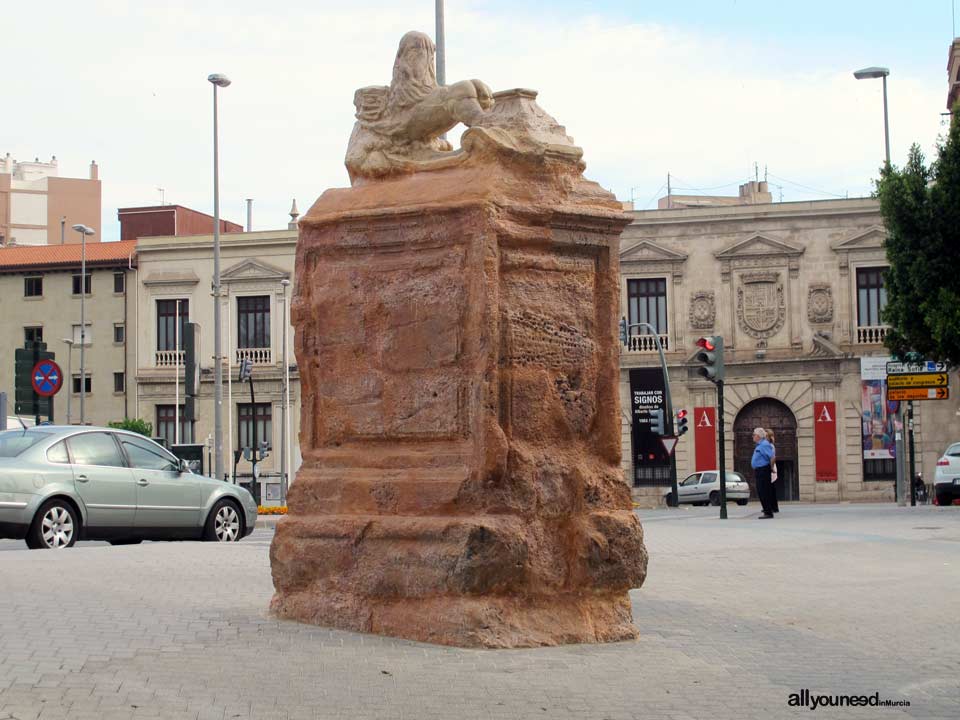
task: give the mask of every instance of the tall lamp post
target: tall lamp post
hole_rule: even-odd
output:
[[[890,146],[888,116],[887,91],[887,78],[890,73],[889,69],[884,67],[868,67],[854,72],[854,76],[857,80],[882,78],[883,86],[883,107],[886,157],[886,166],[889,167],[891,162],[890,155]]]
[[[290,432],[289,383],[288,340],[287,336],[289,321],[289,302],[288,289],[290,285],[290,280],[285,278],[280,281],[283,288],[283,295],[284,305],[282,321],[283,325],[282,338],[283,387],[282,400],[281,447],[281,484],[282,504],[286,505],[287,492],[289,485],[288,477],[290,460],[289,453],[289,436]]]
[[[208,76],[208,80],[213,86],[213,145],[214,239],[213,251],[214,271],[212,293],[214,300],[214,477],[221,480],[224,476],[222,421],[222,339],[220,296],[221,279],[220,274],[220,228],[219,205],[219,165],[218,142],[218,88],[225,88],[232,83],[224,74],[216,73]]]
[[[68,373],[69,383],[67,389],[67,423],[68,425],[72,424],[71,399],[72,397],[72,349],[74,344],[74,340],[70,338],[63,338],[62,340],[68,347]]]
[[[94,235],[96,231],[82,224],[75,224],[71,228],[81,234],[81,279],[80,283],[81,297],[80,340],[80,424],[85,425],[85,346],[86,342],[85,333],[85,298],[87,287],[85,252],[85,243],[87,235]]]

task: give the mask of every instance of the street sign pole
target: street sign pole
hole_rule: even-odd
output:
[[[914,415],[913,402],[908,400],[907,407],[908,424],[909,466],[909,478],[907,479],[910,495],[910,506],[916,506],[916,496],[914,483],[915,471],[914,421]]]
[[[32,394],[35,414],[35,425],[40,425],[40,412],[39,395],[34,386]],[[35,339],[33,342],[33,365],[35,368],[39,360],[39,343]]]

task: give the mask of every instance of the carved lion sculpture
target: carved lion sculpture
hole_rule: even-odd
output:
[[[495,103],[490,88],[479,80],[468,80],[445,86],[438,86],[435,71],[435,46],[430,37],[423,33],[412,31],[402,37],[397,53],[390,86],[374,86],[357,89],[354,99],[357,120],[349,141],[345,161],[352,184],[360,178],[376,178],[433,165],[451,156],[452,147],[441,136],[460,122],[470,127],[480,123]]]

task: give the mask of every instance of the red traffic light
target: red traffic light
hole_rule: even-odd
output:
[[[696,342],[697,346],[704,349],[708,351],[715,351],[715,345],[711,337],[701,337]]]
[[[688,413],[685,409],[682,409],[677,411],[676,415],[678,420],[682,420],[686,417]]]

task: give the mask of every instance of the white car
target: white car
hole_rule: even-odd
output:
[[[938,461],[936,466],[934,484],[934,494],[938,505],[951,505],[960,499],[960,443],[953,443],[946,450],[943,455]]]
[[[684,503],[720,505],[720,491],[719,472],[715,470],[694,473],[678,483],[679,502]],[[738,505],[747,505],[750,495],[750,488],[744,477],[739,473],[731,471],[726,471],[726,500],[736,500]],[[670,491],[665,496],[669,501]]]

